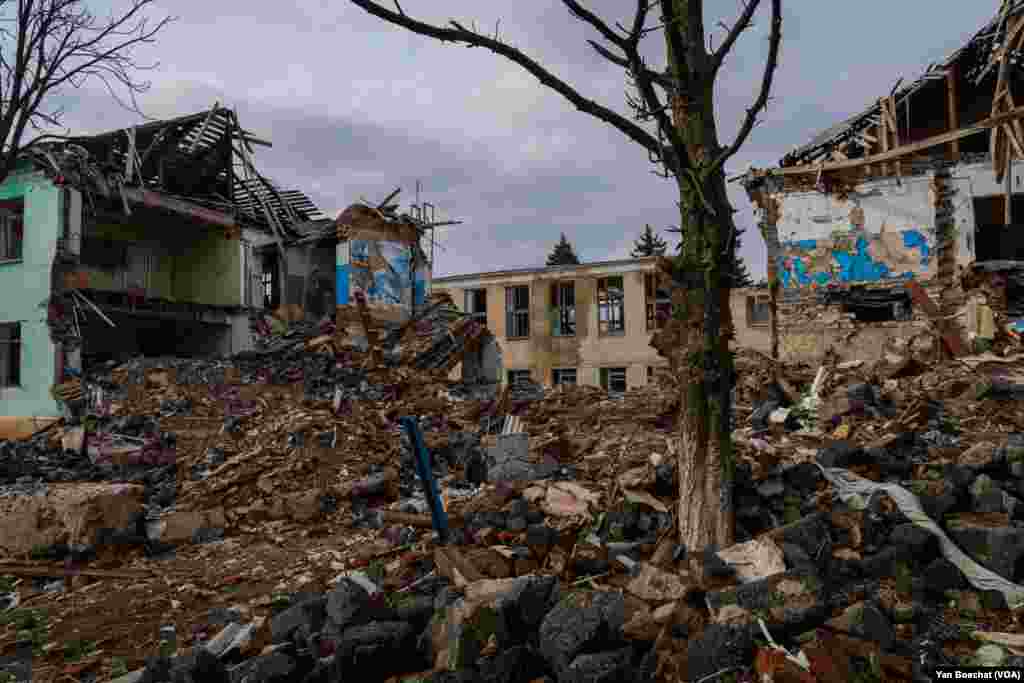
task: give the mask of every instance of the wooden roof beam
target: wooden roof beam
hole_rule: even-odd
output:
[[[887,162],[918,153],[933,147],[942,146],[986,131],[1012,121],[1024,118],[1024,107],[1018,107],[968,127],[933,136],[917,142],[902,145],[885,152],[852,160],[819,164],[807,164],[795,167],[777,168],[767,169],[771,174],[780,176],[806,174],[817,174],[820,170],[824,172],[856,168],[862,166]]]

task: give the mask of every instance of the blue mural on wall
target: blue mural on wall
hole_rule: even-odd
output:
[[[361,291],[369,302],[396,305],[406,303],[410,298],[417,307],[425,303],[427,283],[430,276],[429,267],[425,265],[413,272],[411,247],[403,243],[378,240],[362,240],[356,239],[339,245],[336,268],[337,288],[337,303],[341,305],[348,304],[355,292]]]
[[[876,282],[888,279],[911,280],[929,267],[933,256],[933,250],[926,234],[921,231],[911,229],[874,235],[856,225],[852,230],[835,233],[829,238],[817,239],[800,239],[783,242],[776,260],[778,278],[783,288],[812,287],[863,282]]]
[[[833,257],[839,266],[838,281],[843,282],[867,281],[872,282],[889,277],[889,267],[885,264],[874,260],[868,253],[868,241],[862,236],[857,239],[854,254],[837,250],[832,252]]]
[[[922,266],[927,266],[929,262],[931,250],[926,238],[922,233],[916,230],[905,230],[901,232],[904,246],[909,249],[918,248],[921,254],[921,260],[920,262]]]

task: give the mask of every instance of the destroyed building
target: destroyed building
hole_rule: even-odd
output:
[[[139,354],[179,356],[234,353],[249,348],[251,313],[290,302],[316,315],[332,315],[335,284],[332,274],[337,242],[334,220],[327,218],[298,190],[283,191],[258,172],[253,162],[253,145],[271,145],[241,127],[233,110],[215,106],[208,111],[106,133],[39,144],[25,151],[15,172],[0,187],[0,286],[4,299],[0,321],[0,415],[43,416],[60,414],[49,389],[93,362]]]
[[[1015,341],[1018,322],[1024,315],[1019,281],[1024,269],[1024,232],[1016,228],[1024,219],[1024,197],[1019,190],[1024,170],[1024,132],[1012,93],[1021,83],[1019,53],[1024,35],[1024,3],[1007,2],[999,14],[953,54],[910,83],[901,83],[865,110],[819,134],[784,157],[777,168],[749,171],[740,178],[761,214],[761,229],[767,245],[769,278],[773,283],[770,319],[773,353],[781,358],[818,358],[829,348],[864,359],[879,359],[898,340],[942,339],[946,351],[958,355],[971,345],[987,348]]]
[[[425,304],[431,277],[431,264],[423,245],[434,224],[424,221],[414,208],[415,214],[398,214],[396,205],[387,205],[397,191],[377,208],[359,203],[353,204],[340,214],[337,220],[335,265],[336,281],[336,304],[340,323],[346,311],[360,296],[371,310],[371,316],[382,322],[404,322]]]

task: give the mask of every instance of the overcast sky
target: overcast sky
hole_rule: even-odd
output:
[[[243,127],[273,142],[273,149],[257,148],[257,165],[280,185],[302,189],[330,216],[361,197],[377,201],[400,185],[403,205],[413,200],[416,179],[422,182],[422,199],[436,205],[439,218],[462,220],[464,224],[440,233],[435,276],[541,265],[561,232],[565,232],[583,262],[625,258],[645,222],[661,230],[679,221],[672,184],[652,174],[646,153],[613,128],[579,112],[512,63],[483,50],[438,43],[384,23],[345,0],[301,0],[291,3],[244,0],[164,0],[153,14],[172,13],[180,18],[138,54],[140,61],[160,60],[160,67],[147,74],[153,89],[139,100],[146,114],[158,118],[187,114],[219,103],[237,109]],[[770,107],[728,172],[775,165],[786,152],[889,91],[901,75],[910,80],[961,45],[997,11],[998,0],[943,4],[939,13],[933,0],[863,0],[857,3],[785,0],[781,60]],[[599,58],[585,42],[596,34],[571,17],[559,0],[521,0],[513,4],[460,0],[402,0],[406,13],[441,24],[452,18],[492,29],[500,17],[500,35],[593,98],[625,113],[623,72]],[[767,45],[767,6],[738,44],[718,84],[718,121],[723,143],[728,142],[757,91]],[[99,91],[86,89],[69,93],[64,123],[76,133],[97,132],[141,122]],[[742,253],[755,277],[765,274],[765,250],[745,194],[735,186],[731,194],[744,235]],[[732,21],[742,5],[736,0],[706,1],[708,26]],[[627,21],[629,1],[593,0],[584,4],[613,20]],[[663,54],[660,33],[649,39],[652,62]],[[720,42],[722,29],[713,29],[710,36]]]

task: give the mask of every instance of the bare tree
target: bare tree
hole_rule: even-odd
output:
[[[394,11],[370,0],[350,1],[380,19],[436,40],[484,48],[518,64],[581,111],[611,125],[638,144],[677,186],[681,226],[686,247],[674,263],[662,264],[676,284],[674,321],[651,342],[670,359],[681,383],[678,525],[680,540],[691,549],[730,544],[733,538],[731,416],[732,412],[733,360],[728,344],[732,336],[729,293],[736,229],[726,190],[724,165],[744,144],[768,101],[781,43],[781,0],[769,0],[771,15],[767,56],[758,92],[730,145],[719,144],[713,94],[716,78],[740,34],[748,29],[762,0],[746,0],[734,25],[724,27],[726,35],[716,50],[707,48],[702,0],[635,0],[629,23],[611,23],[574,0],[561,0],[571,14],[598,33],[601,39],[587,41],[599,55],[622,68],[635,96],[628,96],[632,119],[581,95],[578,90],[527,55],[495,35],[485,35],[454,20],[444,27],[411,18],[396,1]],[[662,34],[666,56],[664,68],[652,68],[641,55],[641,43],[652,34]],[[649,25],[651,13],[660,10],[657,25]]]
[[[69,87],[78,88],[90,80],[100,82],[118,103],[140,114],[135,95],[148,90],[150,83],[135,79],[134,72],[153,68],[157,65],[140,65],[132,59],[133,48],[153,41],[153,37],[174,18],[168,16],[152,24],[144,14],[146,9],[156,0],[129,0],[128,8],[101,19],[88,8],[86,0],[0,0],[0,138],[3,144],[0,153],[0,183],[11,173],[21,151],[44,138],[61,136],[43,133],[45,127],[59,127],[63,109],[52,105],[52,98]],[[25,143],[25,135],[29,128],[41,134]]]

